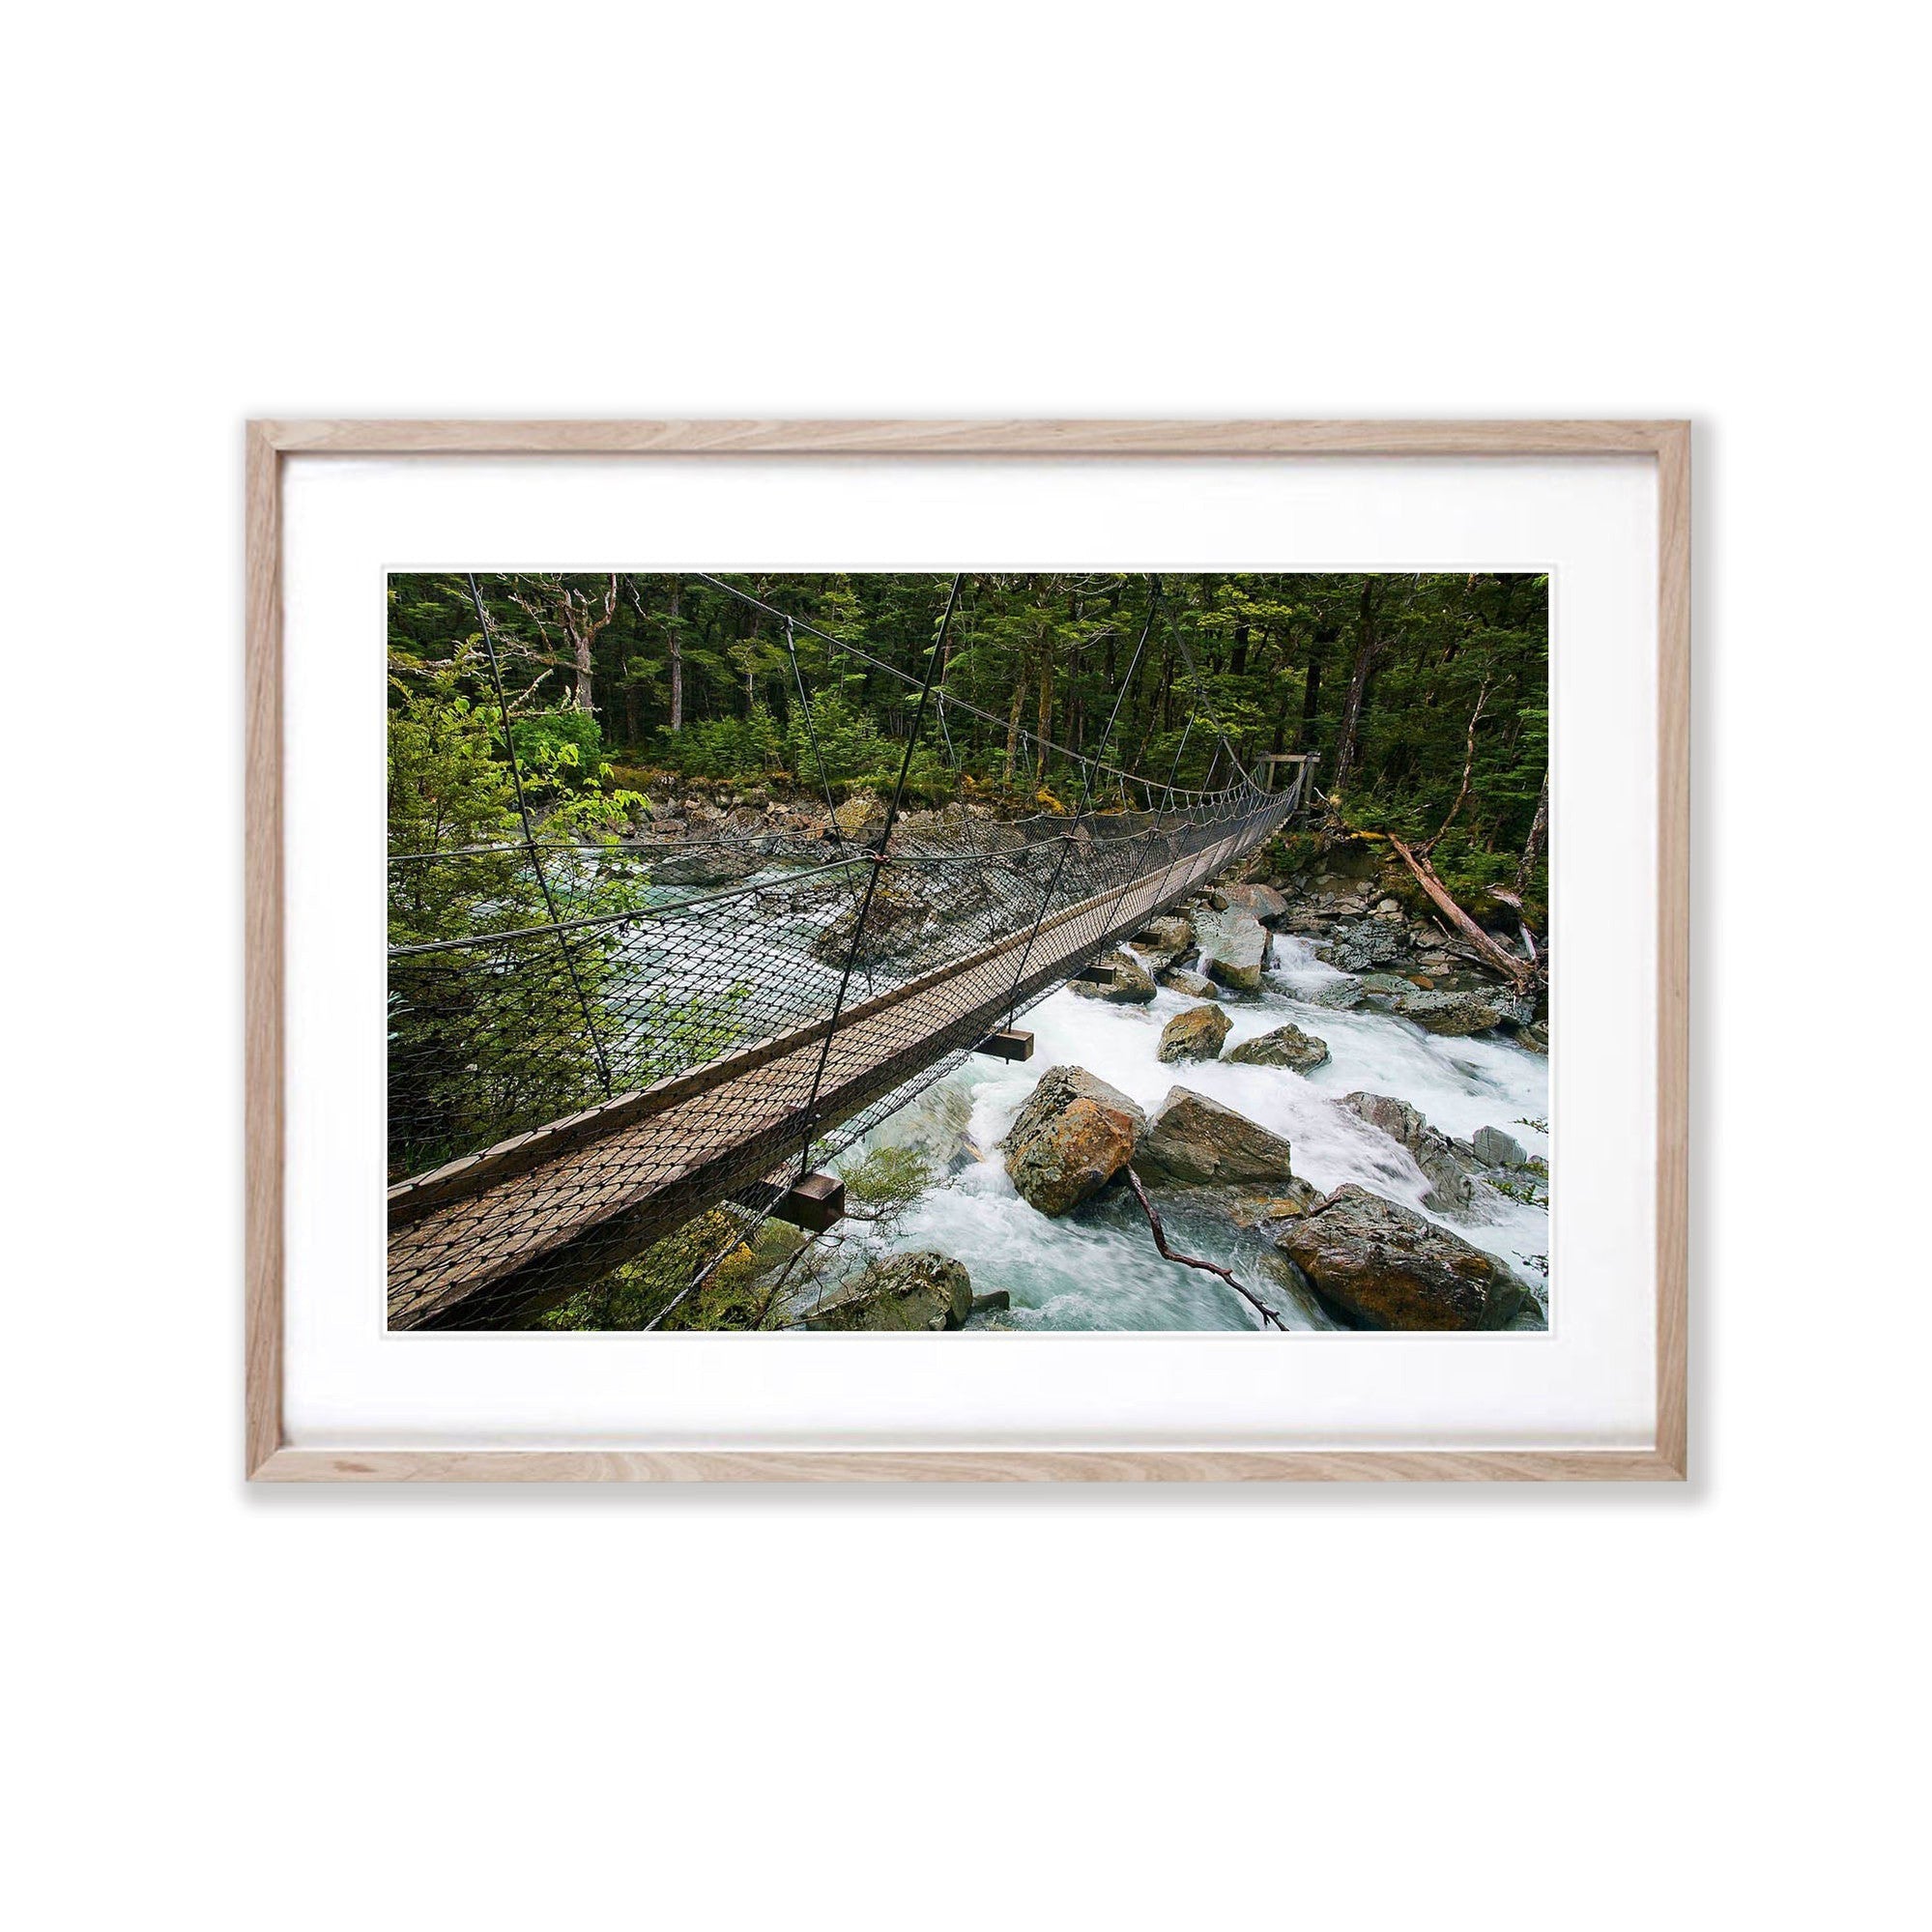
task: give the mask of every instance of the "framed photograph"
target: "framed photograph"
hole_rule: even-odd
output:
[[[1682,1480],[1686,1457],[1689,431],[1684,422],[257,422],[247,427],[248,1148],[246,1468],[265,1481]]]

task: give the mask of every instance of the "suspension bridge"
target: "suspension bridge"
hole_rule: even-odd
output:
[[[972,1053],[1024,1059],[1031,1047],[1017,1019],[1068,979],[1111,977],[1100,959],[1271,836],[1302,804],[1307,765],[1279,793],[1256,784],[1221,735],[1205,789],[1186,790],[1106,761],[1110,738],[1154,623],[1154,605],[1092,753],[1034,741],[1080,774],[1076,808],[1004,824],[973,813],[962,794],[937,810],[905,810],[912,753],[928,732],[957,776],[950,718],[988,715],[946,691],[939,674],[962,580],[955,578],[919,678],[838,639],[832,642],[918,691],[896,782],[880,822],[851,838],[828,810],[818,851],[736,826],[676,844],[573,844],[541,838],[506,735],[524,832],[520,843],[391,855],[391,889],[430,924],[446,903],[487,926],[390,950],[389,1322],[391,1329],[520,1327],[620,1266],[648,1270],[674,1306],[774,1215],[816,1232],[839,1218],[843,1194],[821,1167]],[[781,624],[808,731],[813,706],[795,655],[798,621],[720,579],[706,579]],[[471,583],[500,710],[508,715],[491,621]],[[665,879],[728,879],[695,891]]]

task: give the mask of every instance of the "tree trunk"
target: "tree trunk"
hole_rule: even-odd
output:
[[[1005,754],[1004,781],[1009,787],[1014,782],[1019,742],[1020,725],[1025,695],[1025,679],[1024,675],[1017,679],[1010,710]]]
[[[1374,622],[1373,579],[1366,581],[1362,591],[1357,648],[1339,735],[1330,791],[1338,798],[1341,797],[1353,765],[1368,681],[1378,642]]]
[[[600,610],[593,614],[588,595],[573,589],[567,579],[558,578],[558,601],[562,621],[572,649],[575,676],[574,702],[577,709],[593,713],[593,648],[596,640],[616,616],[620,581],[615,573],[609,576]]]
[[[1325,645],[1331,639],[1318,628],[1312,637],[1306,672],[1301,724],[1295,749],[1306,752],[1313,746],[1314,727],[1318,712]]]
[[[1044,785],[1049,769],[1047,746],[1050,739],[1053,692],[1053,669],[1051,640],[1043,639],[1040,668],[1040,683],[1037,721],[1037,764],[1039,782]]]
[[[1515,889],[1519,896],[1525,891],[1541,855],[1547,832],[1549,794],[1549,778],[1546,764],[1540,793],[1539,801],[1515,879]]]
[[[675,734],[682,729],[684,705],[679,580],[674,575],[670,580],[667,631],[670,688],[669,730]]]

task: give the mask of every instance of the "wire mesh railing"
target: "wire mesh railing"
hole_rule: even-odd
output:
[[[743,820],[666,837],[650,826],[611,841],[540,837],[526,807],[523,840],[427,841],[389,859],[392,931],[410,935],[389,951],[389,1319],[392,1327],[528,1325],[593,1287],[631,1325],[651,1325],[701,1283],[762,1264],[761,1228],[800,1174],[829,1161],[1079,968],[1202,884],[1283,822],[1298,801],[1239,779],[1215,791],[1183,792],[1088,759],[1078,810],[1003,821],[960,794],[936,809],[903,810],[904,777],[920,726],[915,713],[898,786],[877,819],[842,831],[829,814],[820,826]],[[943,628],[927,667],[932,739],[948,744],[948,695],[932,687]]]

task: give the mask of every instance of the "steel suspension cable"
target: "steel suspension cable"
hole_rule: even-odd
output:
[[[798,630],[830,645],[874,669],[909,685],[916,681],[908,673],[850,642],[823,630],[802,618],[793,619]],[[712,574],[695,570],[684,574],[774,618],[784,620],[788,613]],[[996,727],[1003,737],[1007,730],[1007,720],[964,699],[947,696],[947,701],[961,710]],[[1038,734],[1022,726],[1016,736],[1030,746],[1044,744],[1048,750],[1057,751],[1077,763],[1081,754],[1052,739],[1042,740]],[[1133,778],[1136,774],[1109,764],[1100,766],[1113,776]]]

